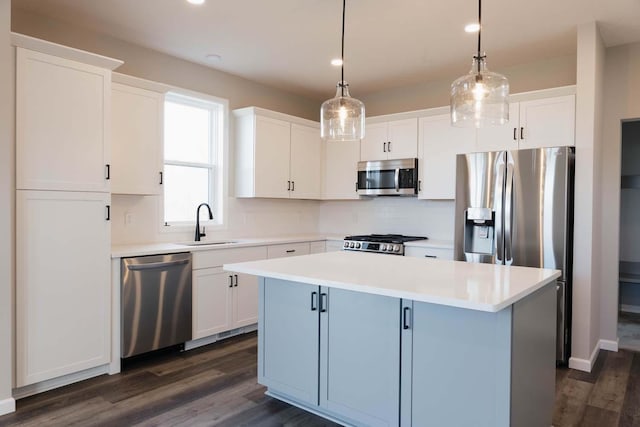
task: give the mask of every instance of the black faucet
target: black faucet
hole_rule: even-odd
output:
[[[196,218],[195,237],[195,241],[200,241],[202,237],[206,236],[204,227],[203,225],[202,232],[200,232],[199,218],[199,214],[200,208],[205,205],[208,211],[210,221],[211,220],[213,219],[213,215],[210,206],[206,203],[202,203],[197,207],[196,214]]]

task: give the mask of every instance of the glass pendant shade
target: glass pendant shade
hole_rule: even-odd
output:
[[[364,138],[365,128],[365,108],[363,103],[357,99],[353,98],[349,95],[348,86],[346,82],[342,81],[337,84],[336,96],[324,102],[321,107],[321,138],[328,140],[357,140]]]
[[[450,97],[451,121],[454,126],[461,127],[481,127],[503,125],[509,121],[509,105],[508,101],[509,85],[507,78],[500,74],[489,71],[486,66],[486,60],[484,56],[478,56],[473,59],[472,67],[469,73],[459,78],[452,83]]]

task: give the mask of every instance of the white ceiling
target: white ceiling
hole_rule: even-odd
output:
[[[339,69],[328,64],[331,58],[340,56],[341,0],[207,0],[203,6],[195,6],[181,0],[13,0],[12,6],[112,36],[269,85],[318,99],[331,97],[339,77]],[[467,72],[476,46],[476,36],[463,33],[464,24],[477,20],[477,0],[348,0],[346,21],[345,78],[350,83],[352,95],[356,97],[382,89],[443,78]],[[576,53],[576,25],[598,20],[605,45],[610,46],[640,41],[640,0],[484,0],[483,5],[483,48],[487,51],[489,68],[497,71],[502,67]],[[206,54],[218,54],[223,58],[219,61],[207,60]]]

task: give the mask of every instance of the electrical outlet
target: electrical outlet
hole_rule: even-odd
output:
[[[132,225],[134,222],[134,214],[129,212],[128,211],[125,215],[124,222],[125,220],[125,225]]]

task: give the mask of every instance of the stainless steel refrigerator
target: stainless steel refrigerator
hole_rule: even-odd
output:
[[[559,269],[563,273],[558,280],[557,343],[557,362],[566,363],[570,354],[573,224],[574,147],[545,148],[495,152],[462,154],[457,156],[457,164],[455,222],[455,256],[457,260],[486,263]]]

